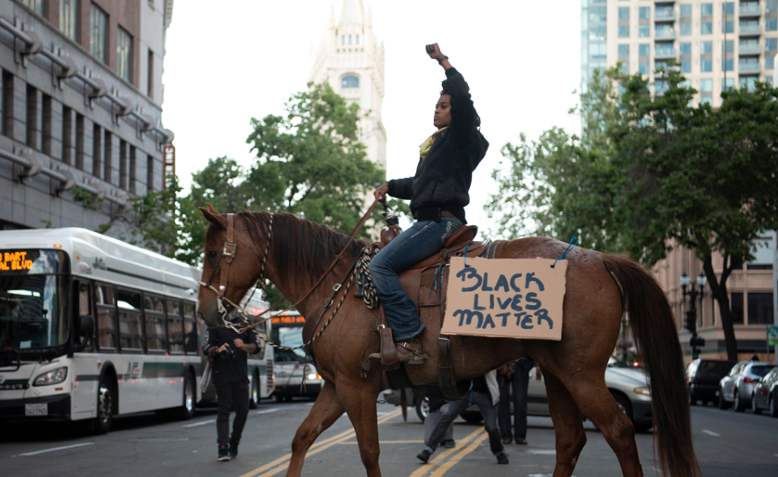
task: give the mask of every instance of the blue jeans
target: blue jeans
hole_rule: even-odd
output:
[[[394,333],[395,341],[404,341],[412,339],[421,334],[424,328],[414,303],[407,295],[400,284],[399,274],[416,263],[441,250],[446,239],[463,224],[456,218],[443,217],[439,222],[430,220],[418,221],[394,239],[374,257],[369,267],[377,293],[384,306],[385,316]]]

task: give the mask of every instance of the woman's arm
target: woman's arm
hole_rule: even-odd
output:
[[[447,79],[444,82],[444,89],[452,98],[451,123],[449,127],[456,135],[462,138],[468,138],[469,132],[476,129],[476,119],[477,115],[470,94],[468,85],[461,74],[450,63],[447,56],[442,53],[438,44],[426,45],[426,50],[430,57],[438,62],[445,71]]]

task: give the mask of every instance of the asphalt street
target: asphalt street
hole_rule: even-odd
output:
[[[82,433],[69,426],[3,424],[0,434],[0,467],[2,476],[88,476],[93,475],[130,476],[197,476],[268,477],[285,475],[293,433],[311,406],[311,402],[297,401],[281,404],[267,402],[251,412],[237,459],[226,463],[216,462],[215,412],[207,410],[188,421],[174,421],[148,414],[117,419],[112,433],[95,436]],[[379,407],[382,472],[387,477],[483,476],[486,470],[490,477],[551,475],[554,462],[554,437],[550,419],[545,417],[529,417],[528,446],[508,446],[510,466],[497,465],[490,452],[483,428],[458,422],[455,428],[456,448],[437,452],[429,465],[420,465],[415,456],[422,447],[423,426],[412,412],[404,423],[397,408],[382,403]],[[694,406],[692,410],[695,446],[705,477],[743,476],[754,477],[778,475],[778,419]],[[307,455],[304,476],[364,476],[353,431],[347,418],[343,417],[320,437]],[[620,475],[615,456],[597,431],[587,423],[587,441],[574,475],[599,477]],[[637,439],[641,458],[646,475],[658,475],[651,434],[639,434]]]

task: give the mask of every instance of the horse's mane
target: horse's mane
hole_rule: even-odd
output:
[[[348,242],[349,237],[327,226],[315,223],[288,213],[273,213],[272,252],[279,264],[299,270],[304,270],[315,276],[323,274],[335,256],[341,252]],[[257,229],[261,230],[261,238],[265,240],[266,232],[265,225],[268,221],[270,213],[261,213],[243,212],[238,214],[253,226],[248,227],[251,238],[256,243],[259,239]],[[363,241],[355,239],[349,246],[346,256],[357,257],[365,246]]]

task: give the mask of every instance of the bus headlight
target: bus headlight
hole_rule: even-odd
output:
[[[321,379],[320,375],[315,371],[309,371],[306,376],[306,379],[312,381]]]
[[[67,377],[68,371],[68,367],[60,367],[53,370],[44,373],[36,377],[33,383],[34,386],[44,386],[58,384],[63,382]]]
[[[638,387],[635,387],[633,390],[634,393],[640,395],[645,396],[649,396],[651,395],[650,388],[646,386],[642,386]]]

